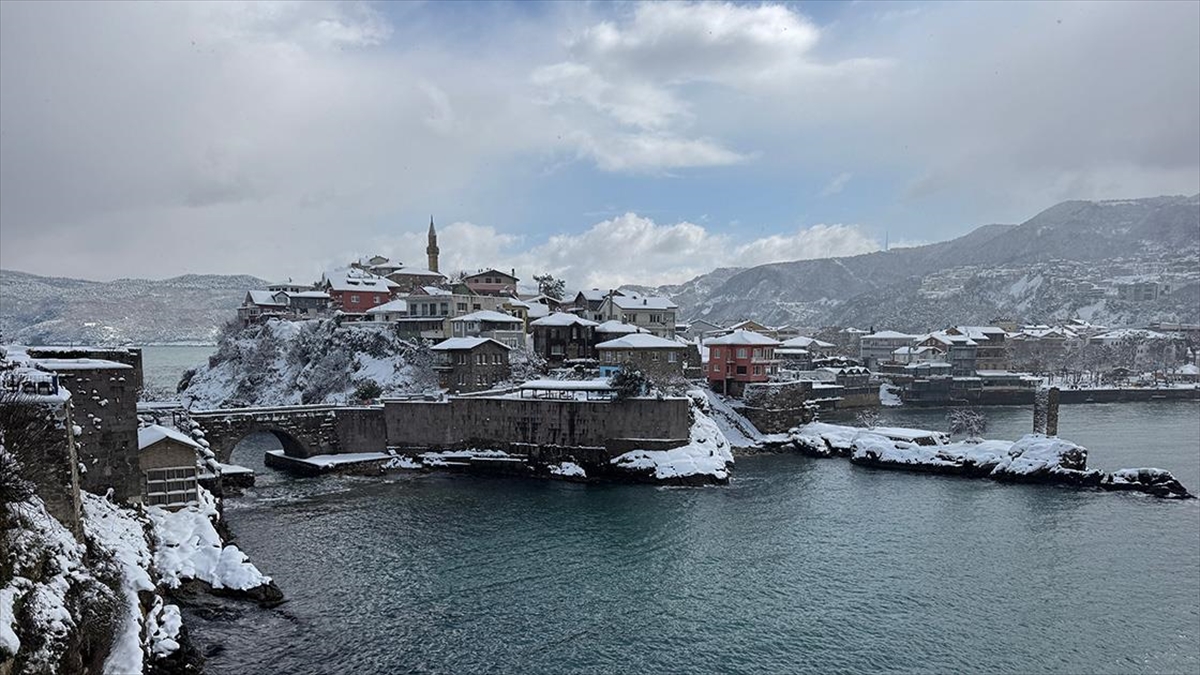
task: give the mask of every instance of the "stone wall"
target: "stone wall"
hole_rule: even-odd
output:
[[[21,476],[34,484],[37,494],[44,502],[48,512],[78,537],[82,537],[81,519],[81,503],[78,465],[70,404],[65,402],[55,403],[25,402],[17,401],[4,401],[15,408],[5,408],[6,424],[43,430],[32,434],[30,439],[9,439],[5,449],[22,465]]]
[[[405,449],[449,449],[464,448],[499,449],[527,453],[529,446],[569,448],[605,448],[609,454],[617,454],[633,447],[652,448],[676,447],[685,443],[689,435],[689,403],[685,398],[637,399],[609,402],[471,397],[437,402],[415,401],[384,401],[384,413],[388,446]]]
[[[741,405],[737,410],[755,425],[758,430],[764,433],[784,433],[793,427],[812,421],[812,413],[808,403],[812,389],[812,381],[752,383],[746,385]]]
[[[109,367],[62,370],[58,371],[60,385],[70,391],[74,422],[82,431],[76,438],[78,458],[84,469],[80,482],[83,489],[101,495],[111,488],[119,501],[141,502],[143,482],[138,460],[136,395],[134,370],[124,365]]]
[[[135,396],[139,398],[144,386],[142,355],[141,347],[30,347],[25,350],[31,358],[75,359],[84,358],[105,360],[128,365],[133,369],[130,380]]]
[[[338,410],[335,417],[338,443],[338,452],[348,453],[381,452],[388,446],[383,407],[370,407],[368,408],[347,408]]]

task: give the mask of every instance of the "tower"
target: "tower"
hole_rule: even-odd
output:
[[[439,272],[438,265],[438,260],[439,248],[437,244],[437,236],[434,224],[433,216],[431,214],[431,218],[428,231],[428,243],[426,251],[428,258],[428,269],[435,272]]]

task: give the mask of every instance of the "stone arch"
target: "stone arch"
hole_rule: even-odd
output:
[[[247,425],[226,439],[223,450],[217,453],[219,460],[224,463],[229,463],[234,449],[244,440],[252,435],[260,433],[267,433],[275,437],[280,444],[285,454],[292,457],[305,458],[316,454],[303,439],[292,432],[275,425],[253,423]]]

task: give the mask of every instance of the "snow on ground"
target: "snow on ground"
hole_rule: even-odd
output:
[[[889,407],[900,406],[902,402],[899,396],[894,393],[891,386],[886,384],[881,384],[879,392],[880,401],[881,405]]]
[[[385,452],[369,452],[367,453],[351,453],[316,455],[305,458],[295,457],[289,457],[291,460],[310,464],[317,467],[324,468],[336,467],[341,465],[380,460],[386,460],[395,456]],[[284,450],[274,450],[267,453],[282,456],[286,455]]]
[[[1007,452],[1003,454],[992,473],[996,476],[1005,475],[1033,475],[1049,471],[1073,470],[1081,471],[1086,469],[1087,450],[1073,442],[1054,437],[1048,437],[1042,434],[1028,434],[1011,446]]]
[[[729,478],[729,467],[734,461],[730,444],[713,418],[702,411],[693,391],[692,396],[693,422],[690,431],[689,443],[684,446],[667,450],[636,450],[625,453],[611,460],[612,464],[620,468],[636,471],[653,470],[656,479],[663,480],[700,475],[708,475],[722,481]]]
[[[81,492],[84,519],[83,523],[86,535],[96,546],[108,552],[121,568],[121,589],[124,602],[122,624],[115,630],[114,641],[103,671],[115,675],[143,672],[144,650],[142,636],[142,612],[138,595],[139,591],[155,591],[149,572],[152,560],[142,523],[135,516],[102,497],[86,492]]]
[[[549,467],[550,474],[558,476],[569,477],[578,477],[583,478],[587,476],[584,468],[575,463],[569,461],[565,461]]]
[[[191,505],[174,512],[151,506],[146,510],[153,524],[156,541],[155,563],[165,585],[176,589],[184,580],[194,579],[206,582],[217,589],[249,590],[270,582],[270,577],[262,574],[235,545],[224,546],[209,517],[217,516],[216,504],[214,496],[201,486],[199,507]]]
[[[396,456],[391,459],[382,465],[382,469],[420,469],[424,466],[421,462],[406,456]]]
[[[23,501],[6,504],[8,521],[13,525],[3,536],[8,549],[23,553],[13,562],[12,577],[0,591],[0,607],[8,607],[0,620],[0,636],[7,650],[11,645],[14,654],[20,647],[15,614],[10,609],[19,604],[31,624],[30,631],[21,634],[37,636],[34,644],[26,645],[26,671],[31,672],[53,672],[70,634],[77,626],[67,606],[67,597],[76,579],[88,576],[83,563],[85,549],[66,528],[47,512],[41,499],[34,495]]]
[[[763,434],[748,420],[733,407],[726,398],[707,388],[703,388],[704,397],[708,404],[708,413],[728,442],[731,447],[740,449],[761,447],[764,442],[772,439]]]

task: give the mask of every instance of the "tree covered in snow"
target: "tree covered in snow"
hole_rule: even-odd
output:
[[[610,382],[618,399],[630,398],[643,395],[648,389],[649,381],[644,373],[639,369],[629,364],[625,364],[611,377]]]
[[[955,408],[948,413],[947,417],[950,434],[960,434],[966,437],[968,441],[975,442],[980,441],[988,426],[988,419],[984,414],[976,410],[968,408]]]
[[[549,273],[544,273],[533,277],[538,286],[539,293],[552,298],[561,299],[565,291],[565,281],[561,279],[557,279]]]

